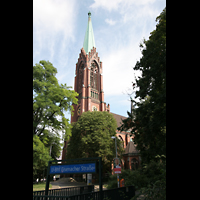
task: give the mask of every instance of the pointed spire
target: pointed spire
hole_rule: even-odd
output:
[[[89,10],[88,15],[88,22],[86,31],[84,40],[83,47],[86,53],[88,54],[94,46],[95,47],[96,47],[94,37],[92,25],[91,18],[91,13]]]

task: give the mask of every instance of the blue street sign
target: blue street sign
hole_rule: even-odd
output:
[[[66,173],[64,174],[70,173],[68,174],[81,173],[96,173],[96,163],[86,163],[82,164],[76,164],[60,165],[51,165],[50,168],[50,174],[59,174]]]

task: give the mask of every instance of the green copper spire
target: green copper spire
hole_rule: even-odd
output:
[[[84,40],[83,47],[86,53],[88,54],[94,46],[95,47],[96,47],[95,44],[94,36],[93,31],[91,19],[91,13],[89,10],[88,17],[88,22],[86,31]]]

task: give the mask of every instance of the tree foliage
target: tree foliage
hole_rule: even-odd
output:
[[[44,170],[48,163],[48,160],[55,159],[60,156],[61,148],[61,144],[60,142],[61,138],[60,133],[62,133],[62,139],[70,137],[70,127],[69,120],[65,118],[65,111],[73,111],[72,103],[77,104],[77,99],[78,93],[77,93],[65,84],[59,84],[56,77],[57,69],[48,61],[43,60],[33,66],[33,175],[35,176],[42,173],[42,170]]]
[[[78,94],[74,90],[70,90],[71,87],[69,87],[65,84],[59,85],[56,77],[57,69],[48,61],[41,60],[38,65],[37,63],[33,68],[33,134],[40,136],[47,127],[51,127],[52,130],[57,134],[59,130],[65,132],[65,130],[69,125],[69,120],[65,118],[64,113],[66,111],[73,111],[72,103],[77,104],[77,98]]]
[[[142,168],[134,172],[130,172],[130,176],[127,176],[128,183],[136,186],[139,190],[139,195],[143,194],[145,199],[166,199],[166,7],[156,19],[158,23],[156,26],[156,30],[152,31],[148,41],[144,40],[140,45],[142,49],[142,58],[138,61],[133,69],[142,71],[142,76],[136,79],[136,83],[133,84],[133,89],[138,88],[135,98],[139,98],[139,103],[132,99],[135,108],[133,113],[128,113],[129,117],[122,121],[125,123],[118,129],[123,130],[131,129],[131,133],[134,134],[134,140],[141,155],[142,161]],[[135,199],[138,197],[136,196],[131,199]]]
[[[34,135],[33,138],[33,175],[34,179],[37,178],[38,174],[41,174],[44,169],[45,171],[45,169],[48,164],[48,162],[51,158],[49,154],[49,150],[45,147],[44,143],[42,142],[41,141],[37,135]]]
[[[155,159],[155,156],[160,155],[166,155],[166,7],[163,11],[156,19],[158,23],[156,26],[156,30],[152,31],[148,41],[144,40],[140,46],[142,49],[142,58],[138,61],[133,69],[136,70],[140,70],[143,76],[136,79],[135,87],[139,89],[136,93],[136,97],[134,98],[139,98],[139,102],[132,100],[135,104],[134,116],[128,112],[129,118],[124,121],[124,125],[121,126],[120,130],[132,128],[131,134],[135,134],[134,141],[137,145],[137,149],[140,150],[141,155],[143,163],[148,163],[151,159]]]
[[[103,167],[104,165],[104,170],[110,170],[112,161],[115,156],[116,158],[115,151],[115,141],[110,137],[116,135],[117,122],[111,114],[105,111],[102,112],[98,111],[92,111],[94,112],[87,111],[82,114],[76,123],[73,124],[72,133],[67,149],[67,159],[72,158],[77,158],[98,157],[102,157]],[[118,153],[120,156],[123,150],[120,140],[117,140]]]
[[[166,163],[162,157],[162,162],[159,156],[159,159],[157,156],[157,160],[152,160],[148,165],[144,165],[142,168],[138,168],[137,170],[122,170],[121,174],[119,174],[119,179],[121,179],[123,178],[125,182],[125,186],[129,186],[131,185],[135,186],[135,189],[138,190],[143,190],[142,192],[144,193],[144,188],[149,185],[149,189],[151,186],[152,188],[155,183],[158,184],[158,179],[163,185],[161,186],[164,186],[166,175]],[[116,188],[117,187],[116,176],[111,175],[109,178],[108,185],[108,189]]]

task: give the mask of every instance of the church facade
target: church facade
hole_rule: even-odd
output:
[[[74,90],[79,93],[78,100],[78,105],[73,105],[74,109],[74,114],[71,118],[71,123],[76,122],[83,112],[90,111],[105,111],[110,112],[110,105],[104,101],[103,78],[103,66],[97,51],[96,52],[96,47],[95,43],[94,36],[91,19],[91,14],[89,11],[88,16],[88,22],[84,40],[83,46],[79,55],[78,61],[76,64],[75,76],[74,85]],[[134,158],[136,162],[140,163],[139,154],[134,148],[134,154],[128,151],[133,148],[129,148],[132,139],[129,132],[121,132],[116,129],[116,136],[123,142],[123,146],[125,150],[125,154],[123,155],[123,159],[121,160],[122,164],[122,168],[130,169],[133,168],[130,161]],[[118,115],[114,113],[110,113],[113,115],[117,122],[118,127],[120,126],[121,120],[125,119],[126,117]],[[66,159],[67,140],[66,142],[65,140],[62,155],[62,160]],[[133,146],[131,143],[131,147]]]

